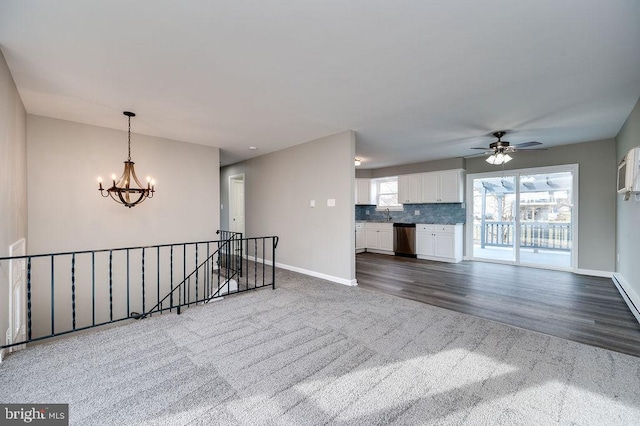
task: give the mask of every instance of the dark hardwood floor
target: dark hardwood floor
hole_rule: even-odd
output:
[[[356,254],[356,278],[359,286],[436,306],[567,339],[640,357],[640,325],[630,311],[611,279],[579,275],[571,273],[508,265],[466,261],[454,264],[368,253]]]

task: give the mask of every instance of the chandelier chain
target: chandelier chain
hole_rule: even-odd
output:
[[[128,116],[128,161],[131,161],[131,147],[130,149],[131,143],[130,144],[131,137],[131,116]]]

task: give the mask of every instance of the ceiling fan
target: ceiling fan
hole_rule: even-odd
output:
[[[485,150],[485,154],[491,154],[486,160],[488,163],[497,165],[509,162],[512,158],[509,154],[521,149],[539,145],[541,145],[541,142],[533,141],[512,145],[507,141],[502,141],[501,138],[507,133],[504,131],[497,131],[492,134],[499,140],[490,144],[488,149],[485,147],[475,147],[471,149],[480,149]],[[537,148],[533,150],[544,150],[544,148]]]

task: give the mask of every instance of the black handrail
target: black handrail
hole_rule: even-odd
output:
[[[223,233],[223,235],[227,234],[226,238],[221,240],[222,242],[216,250],[202,262],[188,275],[163,298],[151,309],[141,314],[133,313],[140,318],[143,318],[170,308],[163,309],[162,307],[167,298],[172,298],[175,291],[183,289],[184,285],[190,281],[191,277],[195,275],[197,276],[200,269],[208,264],[221,252],[223,248],[230,248],[233,241],[242,240],[242,235],[243,234],[229,231],[223,231],[217,230],[217,234]],[[214,297],[208,297],[198,301],[197,283],[196,286],[196,301],[192,303],[204,302],[212,299]],[[231,277],[227,277],[227,282],[233,277],[240,274],[238,270],[234,270]],[[176,305],[177,313],[180,314],[180,304]],[[220,288],[218,290],[219,293]]]
[[[7,261],[21,261],[25,263],[26,286],[23,309],[26,328],[25,336],[0,346],[4,349],[123,321],[143,318],[152,314],[175,310],[180,313],[181,308],[197,303],[205,303],[213,298],[269,286],[275,289],[275,251],[279,240],[277,236],[242,238],[242,234],[219,230],[220,239],[204,241],[106,249],[75,251],[7,257],[0,257],[0,263]],[[70,269],[64,270],[66,257],[70,257]],[[271,283],[267,282],[267,271],[271,268]],[[175,275],[179,273],[183,275],[176,284]],[[229,284],[233,279],[237,288],[231,289]],[[132,312],[132,307],[140,307],[140,313]],[[194,266],[190,272],[186,270],[192,261]],[[203,250],[206,258],[201,260]],[[140,267],[134,266],[138,260]],[[70,283],[60,285],[60,281]]]

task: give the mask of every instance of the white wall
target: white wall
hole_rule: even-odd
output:
[[[276,254],[277,263],[289,268],[346,284],[355,284],[355,214],[353,203],[355,172],[353,160],[355,156],[355,133],[350,130],[226,167],[221,170],[222,198],[225,207],[222,224],[228,228],[226,212],[228,205],[228,177],[240,173],[245,173],[246,229],[247,236],[279,236],[280,240]],[[335,207],[327,207],[327,199],[335,199]],[[310,200],[315,200],[316,207],[310,207]]]
[[[127,130],[120,131],[38,116],[28,115],[28,155],[29,253],[39,253],[133,246],[215,239],[219,223],[219,149],[154,137],[132,134],[131,156],[140,180],[151,174],[156,180],[156,195],[138,206],[127,208],[99,194],[96,178],[101,175],[108,186],[110,174],[121,175],[127,155]],[[126,117],[122,116],[123,130],[127,127]],[[131,127],[135,132],[135,117]]]
[[[5,257],[9,255],[9,246],[18,240],[27,237],[27,177],[26,138],[26,112],[4,58],[0,51],[0,257]],[[5,344],[5,332],[8,327],[9,319],[8,315],[9,267],[8,262],[0,262],[0,343]]]
[[[616,276],[626,287],[627,294],[632,297],[637,309],[640,309],[640,201],[636,201],[633,196],[627,201],[623,201],[622,195],[617,195],[616,245],[616,251],[619,256],[616,266]],[[632,148],[640,145],[640,99],[616,138],[617,156],[618,162]]]

